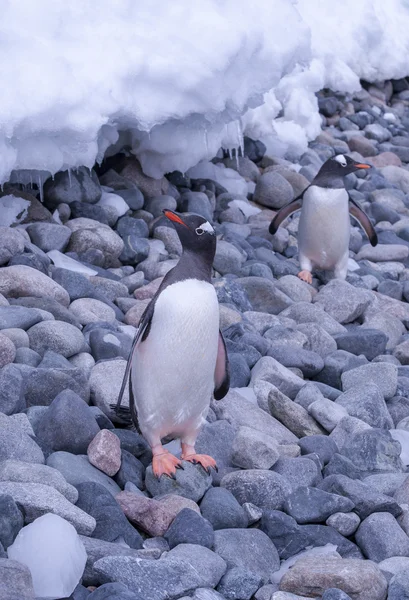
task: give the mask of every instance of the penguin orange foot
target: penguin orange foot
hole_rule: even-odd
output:
[[[218,470],[216,462],[211,456],[203,454],[199,454],[195,452],[195,448],[193,446],[182,444],[182,452],[181,459],[190,462],[194,464],[200,464],[209,474],[211,468]]]
[[[175,478],[176,469],[183,468],[181,461],[165,449],[161,449],[163,450],[159,453],[154,453],[152,464],[152,469],[155,476],[159,479],[163,475],[167,475],[172,478]]]
[[[306,270],[302,270],[302,271],[298,273],[298,277],[303,281],[304,281],[309,284],[312,284],[312,273]]]

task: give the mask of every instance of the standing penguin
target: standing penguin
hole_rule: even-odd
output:
[[[350,198],[344,184],[343,177],[360,169],[369,169],[370,165],[359,163],[347,156],[340,154],[325,162],[311,184],[292,202],[278,211],[271,223],[269,229],[271,234],[275,233],[282,222],[292,213],[301,209],[298,234],[299,259],[301,270],[297,277],[308,283],[312,283],[312,269],[317,268],[327,270],[333,270],[336,278],[345,279],[347,274],[349,251],[350,227],[349,213],[357,220],[365,231],[372,246],[376,245],[378,241],[376,233],[368,217],[354,200]]]
[[[182,460],[198,463],[208,470],[217,466],[213,457],[195,453],[195,442],[208,411],[212,394],[217,399],[223,398],[229,390],[229,368],[226,348],[219,327],[219,307],[216,292],[211,282],[212,266],[216,248],[216,238],[213,226],[199,215],[180,215],[165,209],[164,214],[174,224],[183,248],[183,253],[177,265],[166,274],[157,292],[143,313],[128,361],[122,386],[116,407],[119,411],[126,383],[129,378],[130,398],[130,410],[132,419],[150,445],[153,454],[152,469],[158,478],[163,474],[174,476],[176,468],[180,468]],[[163,448],[161,440],[169,435],[180,438],[182,447],[181,460]]]

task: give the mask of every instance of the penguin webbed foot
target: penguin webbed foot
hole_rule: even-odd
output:
[[[186,455],[182,454],[182,460],[195,464],[199,464],[209,475],[212,467],[218,473],[218,468],[215,460],[210,456],[203,454],[198,454],[195,453]]]
[[[153,473],[158,480],[162,475],[166,475],[172,479],[176,480],[176,469],[183,469],[183,465],[179,459],[166,450],[163,450],[163,452],[159,454],[154,454],[152,462],[152,467]]]
[[[312,274],[311,272],[306,270],[303,270],[298,273],[298,277],[303,281],[311,285],[312,283]]]

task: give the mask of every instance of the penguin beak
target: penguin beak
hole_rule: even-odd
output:
[[[363,163],[355,163],[354,166],[357,169],[370,169],[371,167],[371,165]]]
[[[186,227],[188,227],[186,224],[177,213],[167,209],[163,209],[163,214],[170,220],[174,222],[182,225]]]

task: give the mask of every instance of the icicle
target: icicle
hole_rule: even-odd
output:
[[[209,149],[208,144],[208,137],[207,130],[205,127],[204,132],[204,142],[206,150],[206,159],[210,159]]]
[[[68,168],[68,172],[69,184],[70,188],[72,187],[71,174],[71,170],[72,169]]]
[[[232,159],[232,152],[230,146],[228,149],[228,154],[230,159]]]
[[[33,187],[33,183],[32,174],[30,171],[30,185],[31,191]]]
[[[38,176],[38,186],[40,193],[40,200],[42,204],[44,199],[43,192],[43,183],[42,178],[40,173]]]

